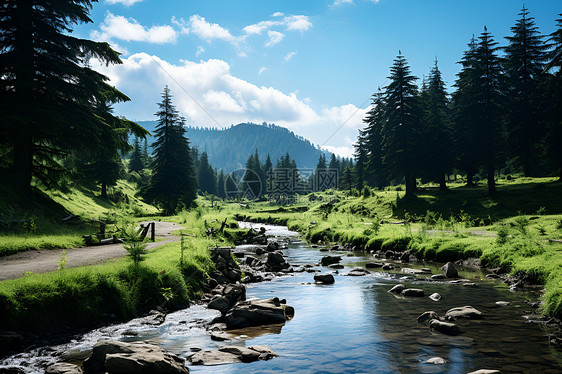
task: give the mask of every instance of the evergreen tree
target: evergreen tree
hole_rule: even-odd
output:
[[[264,192],[269,192],[269,190],[272,184],[271,177],[272,179],[273,170],[273,166],[269,152],[263,167],[265,177],[264,181],[265,183],[261,190]]]
[[[144,140],[142,152],[142,162],[144,167],[146,167],[150,165],[151,163],[151,158],[149,154],[148,144],[148,140],[145,138]]]
[[[246,163],[246,170],[243,177],[243,181],[245,188],[244,190],[247,192],[247,197],[252,199],[260,197],[263,187],[262,182],[260,176],[262,168],[257,153],[250,155]]]
[[[503,115],[502,105],[504,101],[503,91],[504,87],[504,78],[500,59],[497,54],[498,49],[497,44],[485,26],[483,34],[479,37],[479,42],[475,52],[476,61],[476,76],[478,77],[476,90],[475,90],[478,115],[473,131],[477,131],[482,134],[481,141],[477,146],[477,150],[482,153],[487,174],[488,186],[488,193],[495,193],[495,172],[501,155],[505,132],[504,134],[502,119]]]
[[[354,145],[355,150],[354,155],[356,163],[355,170],[356,177],[357,181],[357,187],[360,192],[362,190],[365,183],[366,176],[367,162],[366,136],[366,131],[360,129],[359,132],[358,141]]]
[[[367,117],[362,121],[367,124],[364,133],[364,144],[367,161],[365,167],[365,177],[369,185],[381,188],[388,184],[388,179],[385,172],[382,161],[382,130],[385,120],[385,109],[384,96],[379,87],[378,92],[372,95],[372,107],[367,113]]]
[[[221,198],[226,198],[225,185],[225,176],[223,170],[221,169],[218,175],[217,180],[217,196]]]
[[[478,146],[482,141],[483,134],[476,128],[479,120],[479,109],[477,99],[477,93],[479,76],[478,76],[476,51],[477,47],[477,41],[473,35],[468,45],[468,49],[459,63],[462,65],[462,69],[457,75],[457,79],[454,85],[457,89],[453,96],[452,104],[453,130],[458,166],[462,170],[466,173],[467,182],[467,186],[474,186],[473,177],[477,171],[479,166],[483,163],[483,154],[479,151]]]
[[[199,180],[199,187],[201,191],[216,195],[217,191],[216,188],[217,184],[217,180],[216,175],[211,165],[209,164],[207,152],[203,152],[199,161],[199,174],[198,172]]]
[[[198,182],[195,176],[195,171],[188,139],[186,138],[184,126],[185,120],[180,117],[172,102],[172,98],[169,88],[166,86],[162,95],[162,102],[158,104],[160,110],[155,114],[158,118],[158,124],[155,130],[156,141],[152,145],[154,152],[153,168],[154,172],[147,193],[148,198],[162,208],[165,214],[173,214],[178,207],[191,205],[195,199]]]
[[[412,195],[415,188],[415,175],[419,166],[417,150],[419,146],[418,141],[421,112],[417,87],[413,82],[418,79],[411,74],[406,60],[400,52],[391,68],[390,83],[385,89],[385,121],[382,130],[383,162],[388,172],[395,176],[404,175],[406,187],[406,195]]]
[[[144,167],[143,156],[138,137],[135,137],[135,139],[128,168],[130,173],[131,172],[140,172]]]
[[[98,117],[100,103],[112,103],[129,100],[126,96],[107,83],[108,78],[88,67],[88,59],[94,57],[107,64],[120,64],[119,55],[107,44],[71,37],[72,25],[92,22],[88,15],[94,0],[41,1],[35,0],[5,0],[0,7],[0,50],[2,54],[0,61],[0,134],[3,134],[0,144],[9,151],[9,164],[13,172],[13,180],[24,190],[29,190],[33,176],[46,183],[51,182],[62,169],[59,162],[73,151],[93,151],[106,141],[102,137],[104,124]]]
[[[352,190],[354,182],[354,174],[352,168],[348,166],[346,166],[343,172],[342,177],[342,184],[341,188],[344,189],[348,189],[350,195],[352,192]]]
[[[434,67],[431,70],[426,86],[423,90],[422,101],[424,109],[423,118],[423,130],[422,143],[424,151],[423,160],[424,165],[423,168],[432,180],[438,180],[441,190],[447,190],[445,175],[451,171],[454,163],[452,144],[452,131],[450,125],[450,121],[448,105],[448,99],[444,81],[438,68],[436,59]]]
[[[541,142],[544,132],[544,128],[541,119],[543,112],[538,88],[543,77],[544,65],[547,58],[546,51],[549,47],[543,42],[543,37],[539,32],[533,17],[530,17],[527,9],[524,6],[519,14],[521,17],[511,29],[514,35],[506,37],[510,44],[505,49],[505,63],[508,88],[507,93],[508,100],[507,120],[508,142],[511,155],[522,168],[526,176],[537,175],[538,165],[543,158],[543,148]]]
[[[548,152],[548,158],[554,168],[558,169],[560,181],[562,181],[562,148],[560,145],[560,139],[562,139],[562,103],[560,99],[562,96],[562,14],[558,14],[561,18],[557,19],[557,30],[551,34],[549,40],[554,48],[549,55],[548,69],[554,69],[553,74],[549,75],[545,89],[546,93],[545,97],[547,112],[548,134],[546,139]]]

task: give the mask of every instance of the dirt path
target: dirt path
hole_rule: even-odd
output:
[[[22,277],[27,272],[40,273],[44,273],[57,270],[59,261],[62,255],[63,250],[32,250],[4,257],[0,257],[0,281]],[[67,268],[91,265],[122,257],[128,253],[124,248],[122,244],[112,244],[108,245],[84,247],[78,248],[66,249],[67,260],[66,265]],[[169,234],[172,232],[182,228],[179,224],[167,222],[156,222],[155,230],[156,238],[162,240],[152,243],[148,243],[147,248],[151,249],[167,243],[179,240],[179,236]]]

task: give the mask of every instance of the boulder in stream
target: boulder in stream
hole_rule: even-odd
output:
[[[222,315],[225,315],[238,301],[246,299],[246,289],[244,285],[238,284],[228,284],[223,288],[221,296],[217,296],[210,301],[207,308],[220,311]]]
[[[433,319],[429,321],[429,325],[430,329],[438,331],[447,335],[459,335],[461,331],[459,327],[455,324],[447,322],[444,322],[437,319]]]
[[[464,319],[481,319],[483,314],[472,306],[465,306],[463,307],[458,307],[450,309],[445,313],[445,318],[449,320]]]
[[[60,362],[49,366],[46,370],[46,374],[82,374],[83,372],[82,368],[76,365],[69,363]]]
[[[458,278],[458,272],[457,270],[452,262],[447,262],[444,266],[443,264],[442,271],[443,275],[447,278]]]
[[[405,289],[405,285],[403,284],[397,284],[388,291],[388,292],[393,293],[399,294]]]
[[[236,346],[228,346],[222,347],[218,350],[214,351],[205,351],[197,352],[188,359],[195,365],[213,365],[228,364],[240,362],[248,363],[260,360],[268,360],[279,356],[268,347],[263,345],[257,345],[255,346],[246,347]]]
[[[439,318],[438,314],[434,311],[427,311],[418,316],[417,318],[417,322],[420,323],[425,323],[430,321],[434,319],[439,320]]]
[[[314,277],[314,281],[319,283],[326,284],[331,284],[335,283],[335,280],[333,275],[331,274],[315,274]]]
[[[424,291],[421,289],[411,288],[407,288],[409,289],[405,289],[400,293],[404,296],[413,297],[424,297]]]
[[[91,356],[84,361],[83,367],[86,374],[124,374],[128,373],[151,374],[186,374],[190,372],[185,366],[184,359],[164,351],[159,346],[144,342],[137,342],[129,343],[107,340],[100,340],[94,347]]]
[[[338,263],[342,260],[341,256],[324,256],[323,258],[322,256],[321,262],[322,266],[326,266]]]
[[[481,369],[474,371],[467,374],[501,374],[501,371],[492,369]]]
[[[225,321],[228,329],[238,329],[247,327],[264,325],[269,324],[283,323],[290,319],[294,316],[294,308],[280,303],[279,299],[276,297],[271,299],[240,302],[227,313],[225,317]]]

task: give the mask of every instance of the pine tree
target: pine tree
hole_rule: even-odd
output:
[[[264,193],[266,192],[270,192],[269,190],[272,185],[273,171],[273,166],[269,152],[263,167],[265,177],[264,182],[266,184],[264,184],[262,189]]]
[[[344,189],[348,189],[350,195],[352,194],[352,190],[354,182],[354,174],[352,168],[348,166],[346,166],[343,172],[342,177],[342,184],[341,188]]]
[[[562,139],[562,104],[560,99],[562,96],[562,14],[558,14],[561,18],[557,19],[557,30],[551,34],[549,40],[554,48],[549,54],[549,61],[547,67],[555,71],[548,76],[545,90],[546,92],[545,98],[547,111],[548,134],[546,140],[549,160],[553,167],[559,171],[559,180],[562,181],[562,148],[560,145],[560,139]]]
[[[263,185],[260,176],[262,173],[262,169],[257,153],[250,155],[246,163],[246,170],[243,177],[244,189],[247,193],[247,197],[252,199],[260,197],[264,186]]]
[[[33,176],[48,184],[62,169],[59,162],[73,151],[92,151],[103,145],[103,121],[99,120],[96,104],[111,103],[129,100],[126,96],[107,83],[108,78],[90,68],[87,59],[94,57],[107,64],[120,64],[119,55],[106,43],[100,43],[71,36],[72,25],[92,22],[88,14],[95,0],[44,1],[32,0],[5,0],[0,7],[0,50],[2,54],[0,61],[0,133],[4,135],[0,141],[9,151],[9,163],[13,172],[13,179],[24,191],[30,188]]]
[[[495,193],[495,173],[498,162],[501,156],[505,133],[503,127],[502,119],[503,113],[502,106],[504,102],[504,78],[500,59],[497,54],[498,49],[497,44],[485,26],[483,34],[479,37],[479,42],[475,52],[476,62],[476,66],[477,86],[475,90],[478,115],[477,121],[473,130],[482,133],[481,142],[477,146],[477,151],[482,152],[487,173],[488,187],[488,193]]]
[[[355,171],[357,182],[357,188],[360,192],[363,188],[365,183],[366,175],[367,164],[367,160],[366,138],[365,131],[360,129],[358,139],[354,146],[355,150],[354,152],[354,156],[356,163]]]
[[[144,165],[142,153],[139,140],[138,137],[135,137],[133,148],[128,166],[129,172],[139,172],[143,169],[145,165]]]
[[[172,98],[169,88],[166,86],[162,95],[162,102],[158,104],[160,110],[155,114],[158,118],[158,124],[154,132],[156,140],[152,145],[154,152],[153,168],[154,172],[147,193],[147,198],[162,208],[165,214],[173,214],[178,207],[191,205],[195,199],[198,182],[197,181],[189,142],[185,135],[185,120],[180,117],[172,102]]]
[[[406,195],[412,195],[415,188],[415,174],[419,167],[417,150],[419,146],[418,137],[420,132],[421,112],[417,86],[413,82],[418,79],[410,73],[410,69],[405,58],[399,53],[393,64],[389,78],[391,82],[385,89],[385,121],[382,130],[383,162],[388,172],[395,176],[404,175],[406,187]]]
[[[367,124],[364,133],[364,144],[366,156],[365,178],[369,185],[381,188],[388,184],[388,179],[382,163],[382,131],[385,121],[385,105],[383,92],[379,89],[372,97],[372,107],[367,113],[367,117],[362,121]]]
[[[210,194],[216,194],[217,192],[216,188],[217,182],[216,175],[211,165],[209,164],[207,152],[203,152],[199,161],[199,171],[198,175],[199,183],[199,187],[201,191],[206,192]]]
[[[454,162],[452,144],[452,131],[450,125],[447,91],[436,61],[434,66],[431,70],[426,86],[423,90],[422,101],[424,109],[423,118],[423,130],[422,142],[424,151],[423,160],[423,168],[432,180],[438,180],[441,190],[447,190],[445,176],[452,170]]]
[[[530,17],[527,9],[524,6],[519,14],[521,17],[511,29],[514,35],[506,37],[510,44],[505,49],[505,63],[508,88],[507,93],[508,101],[507,120],[508,142],[511,155],[522,168],[526,176],[532,176],[537,175],[538,165],[543,158],[541,141],[544,134],[544,127],[541,119],[543,110],[540,99],[539,88],[540,83],[543,79],[544,64],[547,58],[546,51],[549,47],[543,42],[543,37],[539,32],[533,17]]]
[[[217,180],[217,196],[221,198],[226,198],[225,185],[225,175],[222,169],[221,169],[218,175]]]
[[[476,55],[477,43],[476,39],[473,35],[468,45],[468,48],[459,64],[463,65],[461,70],[457,75],[457,79],[454,85],[457,89],[453,96],[451,105],[452,109],[453,125],[453,133],[457,157],[458,167],[466,173],[467,182],[467,186],[474,186],[473,177],[476,173],[479,167],[483,162],[483,154],[479,151],[478,146],[482,141],[483,134],[476,128],[479,120],[479,111],[477,99],[478,80],[477,59]]]

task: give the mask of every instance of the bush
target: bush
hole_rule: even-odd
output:
[[[409,236],[405,236],[403,237],[393,238],[385,240],[380,248],[384,251],[390,250],[393,251],[404,251],[408,249],[408,246],[412,238]]]

